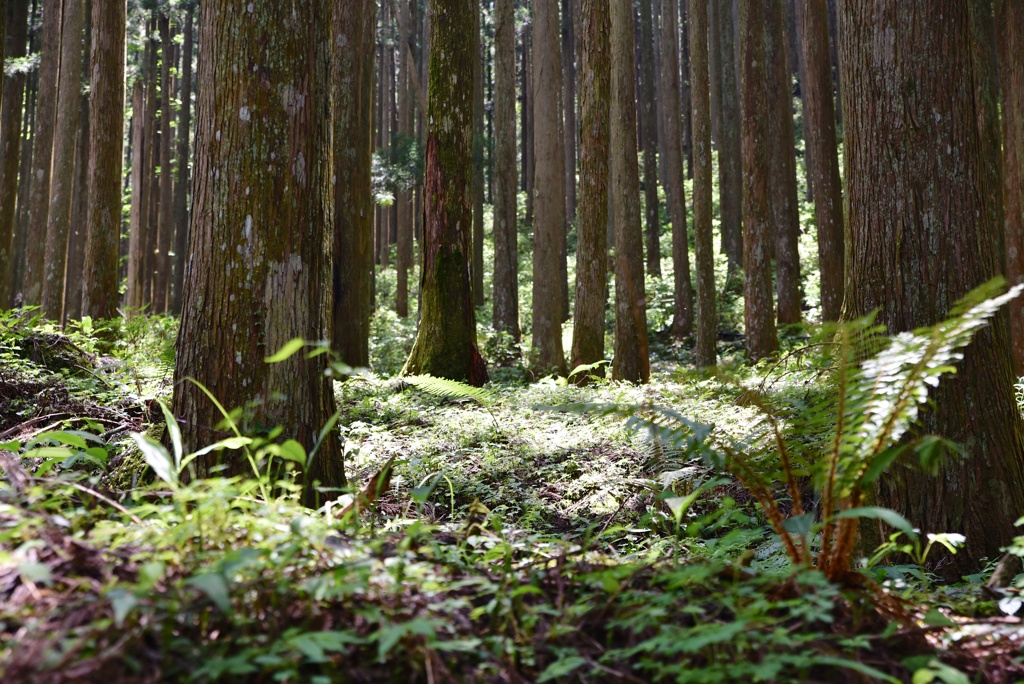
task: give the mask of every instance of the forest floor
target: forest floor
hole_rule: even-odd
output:
[[[217,479],[187,484],[155,478],[132,432],[160,436],[165,428],[159,400],[169,400],[174,321],[142,318],[105,333],[82,323],[64,332],[6,313],[0,317],[0,527],[0,680],[7,682],[275,681],[280,682],[644,682],[819,681],[1008,682],[1024,680],[1018,598],[985,590],[986,573],[942,584],[921,564],[885,562],[864,569],[860,583],[833,584],[814,569],[793,566],[747,490],[702,459],[692,433],[710,424],[726,438],[756,446],[762,417],[748,390],[789,402],[830,390],[813,353],[789,353],[775,366],[745,367],[723,340],[724,372],[710,376],[684,372],[687,348],[657,337],[652,382],[642,388],[595,378],[585,387],[552,378],[529,382],[512,353],[482,395],[420,386],[369,373],[336,385],[349,481],[366,494],[314,512],[298,505],[293,491],[262,480]],[[374,364],[385,368],[399,356],[410,327],[390,321],[375,323]],[[787,340],[791,351],[807,341],[800,336]]]

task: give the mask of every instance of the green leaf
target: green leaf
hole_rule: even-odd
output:
[[[892,684],[900,684],[900,680],[888,675],[877,669],[857,661],[834,657],[826,656],[816,656],[810,659],[815,664],[839,667],[855,671],[872,679],[872,680],[886,682]]]
[[[139,602],[138,598],[131,592],[124,589],[113,589],[108,594],[108,598],[111,602],[114,614],[114,620],[116,628],[121,628],[127,615]]]
[[[306,341],[302,338],[294,338],[285,344],[278,352],[271,356],[264,359],[265,363],[277,363],[282,362],[288,359],[304,347]]]
[[[416,618],[408,622],[388,625],[379,629],[375,636],[378,643],[378,653],[379,661],[383,662],[385,657],[401,639],[407,636],[414,635],[433,637],[436,631],[436,621],[422,618]]]
[[[939,627],[955,627],[956,623],[949,618],[935,607],[930,608],[922,618],[923,623],[928,626]]]
[[[584,658],[576,655],[560,658],[549,665],[540,675],[537,680],[538,684],[562,678],[587,665],[588,661]]]
[[[846,510],[841,512],[835,516],[835,519],[864,518],[881,520],[892,527],[902,532],[912,539],[917,539],[917,533],[909,522],[902,515],[888,508],[876,507],[860,507]]]
[[[874,483],[888,468],[906,449],[909,445],[905,444],[901,444],[885,450],[874,459],[864,473],[860,480],[860,485],[864,486]]]
[[[306,460],[306,452],[303,446],[297,441],[293,439],[289,439],[279,446],[280,450],[279,456],[283,459],[297,463],[301,466],[305,466]]]
[[[200,575],[194,576],[186,580],[186,584],[196,588],[207,596],[220,610],[226,614],[231,614],[231,609],[227,581],[223,575],[219,573],[209,573]]]
[[[248,437],[229,437],[207,446],[191,454],[187,460],[189,462],[195,458],[202,456],[210,452],[227,449],[229,450],[240,449],[252,444],[253,440]]]
[[[70,449],[66,447],[40,447],[28,451],[23,454],[24,458],[38,458],[51,460],[63,460],[72,456],[74,452]]]
[[[46,565],[41,563],[30,561],[19,563],[18,568],[19,574],[24,578],[34,583],[47,585],[52,582],[52,573],[50,568]]]
[[[176,420],[170,410],[163,401],[157,401],[165,419],[166,427],[172,446],[174,453],[174,461],[176,473],[180,471],[183,455],[183,442],[181,432]]]
[[[0,444],[0,451],[7,451],[16,452],[20,451],[22,445],[20,441],[15,440],[1,443]]]
[[[148,436],[140,433],[132,432],[130,434],[142,453],[146,462],[160,479],[173,487],[178,484],[178,473],[174,468],[169,454],[163,446]]]
[[[801,515],[788,518],[783,522],[783,528],[788,532],[805,538],[812,530],[815,520],[815,513],[806,513]]]
[[[481,388],[471,386],[465,383],[442,378],[438,378],[430,375],[413,375],[401,377],[401,381],[426,393],[440,398],[453,399],[473,399],[484,407],[493,403],[494,397],[491,393]]]

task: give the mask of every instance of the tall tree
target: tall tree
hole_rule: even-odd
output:
[[[534,273],[533,316],[533,364],[541,373],[555,370],[564,374],[565,368],[561,326],[563,311],[562,243],[565,234],[564,153],[560,128],[561,66],[558,7],[555,2],[534,2],[533,7],[533,68],[535,89],[533,93],[535,179],[532,191],[535,206],[533,267]]]
[[[135,80],[132,91],[131,149],[132,149],[130,174],[131,196],[130,202],[126,302],[129,311],[137,312],[147,304],[145,284],[147,280],[145,251],[147,243],[145,224],[148,214],[148,184],[146,180],[146,104],[145,79],[140,77]]]
[[[495,330],[508,332],[517,343],[521,336],[519,317],[518,282],[516,142],[516,120],[515,23],[514,0],[495,0],[495,13],[494,128],[495,134],[493,232],[494,247],[493,322]]]
[[[5,307],[12,303],[11,285],[15,258],[14,241],[18,187],[18,173],[22,155],[21,136],[23,101],[25,91],[26,75],[19,73],[3,78],[3,104],[0,108],[0,187],[0,307]],[[7,30],[3,36],[7,45],[7,54],[13,58],[25,57],[27,47],[28,0],[11,0],[8,4],[4,16],[7,20]]]
[[[24,304],[37,305],[41,303],[45,260],[45,239],[49,206],[53,141],[57,102],[57,90],[61,44],[61,0],[44,0],[42,8],[42,43],[38,82],[38,94],[33,131],[32,181],[30,186],[28,234],[34,237],[26,241],[26,255],[24,279]]]
[[[157,265],[158,237],[157,231],[159,211],[159,184],[156,170],[159,163],[159,131],[158,126],[159,98],[159,88],[157,24],[155,19],[150,18],[146,25],[147,35],[143,68],[146,98],[144,126],[144,162],[143,177],[144,193],[142,221],[142,244],[144,261],[142,274],[144,289],[143,303],[151,307],[151,311],[156,311],[154,284]]]
[[[82,312],[97,319],[113,318],[117,315],[118,295],[118,267],[122,196],[121,189],[125,91],[123,74],[125,62],[126,0],[92,0],[91,76],[87,221],[87,237]],[[142,97],[132,105],[138,107],[136,116],[142,112]]]
[[[369,367],[369,329],[372,310],[373,246],[373,208],[371,188],[372,123],[375,23],[374,5],[360,0],[334,0],[334,49],[333,54],[334,123],[333,150],[337,181],[334,189],[335,223],[333,238],[333,344],[344,362],[354,367]]]
[[[171,283],[171,253],[173,242],[174,220],[172,154],[173,135],[171,125],[174,117],[173,108],[173,89],[171,81],[171,66],[174,62],[173,53],[174,48],[169,18],[162,12],[157,21],[160,38],[161,54],[160,60],[159,149],[159,177],[154,176],[156,191],[159,196],[159,208],[156,214],[157,246],[156,276],[154,281],[153,304],[155,313],[166,313],[169,309],[169,298]]]
[[[712,223],[712,166],[709,47],[709,4],[702,0],[689,0],[688,26],[689,30],[694,172],[694,227],[696,254],[696,334],[695,363],[701,367],[715,366],[716,362],[717,324]]]
[[[739,36],[741,51],[743,211],[744,232],[743,236],[745,283],[744,290],[746,349],[751,360],[755,361],[773,354],[778,348],[772,295],[770,210],[769,205],[769,157],[771,147],[767,120],[764,115],[769,105],[766,85],[768,74],[765,22],[767,14],[774,11],[774,0],[751,0],[739,4]]]
[[[741,122],[735,36],[736,22],[731,2],[713,2],[711,10],[717,18],[711,38],[711,44],[720,64],[717,77],[721,100],[719,111],[718,169],[720,194],[721,250],[728,257],[728,284],[739,283],[739,273],[743,265],[742,181]]]
[[[843,96],[848,254],[845,317],[879,310],[877,320],[895,334],[940,321],[959,297],[999,272],[997,212],[988,195],[978,191],[984,174],[974,89],[979,64],[972,59],[969,7],[955,0],[874,0],[868,3],[845,0],[840,3]],[[1001,315],[966,350],[957,374],[934,392],[934,408],[923,420],[923,431],[939,434],[963,445],[967,458],[944,461],[936,478],[905,468],[893,468],[879,483],[878,502],[899,511],[927,532],[957,532],[966,535],[966,547],[950,559],[941,572],[953,578],[978,569],[983,558],[994,558],[1015,535],[1014,522],[1024,508],[1024,428],[1014,399],[1007,323]],[[900,51],[892,51],[891,36],[902,36],[906,43]]]
[[[803,115],[805,126],[804,131],[811,163],[808,170],[810,178],[809,182],[814,189],[815,216],[817,229],[822,318],[827,321],[839,320],[844,290],[844,234],[842,214],[842,188],[839,174],[831,66],[829,47],[827,4],[825,0],[796,0],[801,24],[800,30],[801,52],[804,77],[801,86],[805,108]]]
[[[63,320],[64,288],[68,238],[71,221],[71,209],[74,179],[82,56],[82,41],[84,22],[84,0],[63,0],[61,50],[51,173],[51,183],[45,235],[45,253],[41,303],[43,315],[57,321]]]
[[[576,32],[573,0],[561,0],[562,10],[562,44],[563,98],[565,162],[566,215],[569,222],[575,219],[577,206],[577,180],[576,176],[577,160],[577,143],[576,138],[577,128],[576,105]]]
[[[1017,0],[995,0],[999,72],[1003,102],[1002,106],[1003,144],[1003,189],[1007,278],[1014,284],[1024,282],[1024,5]],[[1010,318],[1015,375],[1024,374],[1024,304],[1019,299],[1010,303]]]
[[[654,277],[661,277],[660,231],[659,206],[657,178],[658,118],[656,112],[655,75],[652,0],[641,0],[639,7],[640,20],[641,102],[642,139],[644,154],[644,170],[643,174],[644,194],[644,209],[647,255],[647,272]]]
[[[174,185],[174,248],[175,258],[173,266],[171,313],[180,315],[182,303],[188,227],[188,200],[191,183],[189,170],[192,84],[192,66],[194,43],[194,7],[191,3],[184,6],[185,18],[183,32],[181,67],[179,83],[180,103],[177,135],[176,173]]]
[[[297,354],[278,364],[263,362],[292,338],[326,340],[330,329],[330,248],[332,160],[330,150],[330,81],[331,29],[329,0],[259,4],[258,10],[240,11],[228,0],[208,0],[200,5],[198,88],[193,213],[190,226],[189,261],[175,367],[174,414],[179,417],[186,451],[217,440],[222,415],[200,387],[185,378],[194,378],[226,407],[252,407],[241,420],[248,434],[280,426],[312,454],[320,432],[336,409],[330,378],[325,375],[328,357]],[[345,485],[344,468],[336,434],[329,430],[304,473],[304,502],[314,504],[323,498],[314,486],[333,488]],[[215,452],[195,461],[199,476],[211,475],[218,460],[224,459],[227,475],[245,472],[249,466],[234,452]]]
[[[639,171],[637,155],[635,30],[632,0],[610,0],[611,103],[610,112],[610,167],[612,202],[615,227],[615,345],[612,369],[612,379],[646,384],[650,375],[643,265],[643,236],[640,211]]]
[[[484,163],[484,99],[482,33],[482,16],[481,3],[474,3],[474,20],[475,30],[472,37],[475,45],[475,55],[472,84],[474,96],[473,101],[473,167],[472,190],[473,230],[472,268],[471,272],[474,306],[484,305],[483,271],[484,215],[483,209],[485,192]]]
[[[582,0],[579,13],[580,135],[580,188],[578,210],[578,236],[575,303],[572,349],[572,365],[592,364],[605,359],[605,312],[607,297],[607,276],[609,180],[611,70],[610,17],[609,0]]]
[[[90,126],[89,89],[80,89],[78,105],[75,168],[71,213],[71,224],[68,237],[67,263],[64,275],[64,322],[81,318],[82,291],[84,286],[85,252],[87,239],[88,209],[88,173]],[[81,61],[80,83],[90,83],[91,29],[92,0],[86,0],[85,5],[84,57]]]
[[[787,0],[774,0],[766,9],[764,30],[766,34],[767,63],[768,135],[769,152],[768,195],[776,265],[777,307],[778,322],[782,325],[801,321],[800,269],[798,248],[799,220],[793,115],[791,65],[787,27]]]
[[[397,134],[393,139],[393,145],[397,144],[398,149],[408,150],[412,139],[412,124],[410,72],[412,65],[407,55],[406,47],[409,41],[411,26],[410,0],[398,0],[398,44],[395,50],[395,57],[397,70],[396,99],[398,122]],[[396,189],[395,202],[397,219],[396,290],[396,313],[403,318],[408,315],[408,284],[412,258],[412,212],[410,188],[403,183]]]
[[[690,273],[685,199],[683,181],[683,164],[681,131],[678,43],[678,0],[662,0],[661,35],[662,60],[661,65],[661,97],[664,109],[662,137],[665,151],[665,177],[663,181],[666,190],[672,226],[672,246],[674,289],[674,314],[671,332],[676,339],[682,339],[693,331],[693,292]]]

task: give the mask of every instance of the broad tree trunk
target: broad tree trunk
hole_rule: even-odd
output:
[[[657,153],[658,143],[657,108],[654,82],[655,76],[653,28],[651,0],[640,0],[640,37],[641,80],[642,136],[644,155],[644,204],[647,259],[647,272],[654,277],[661,278],[660,231],[658,189],[657,180]]]
[[[718,166],[720,195],[721,251],[727,256],[728,264],[727,281],[731,287],[733,283],[739,284],[741,270],[743,266],[742,169],[741,136],[741,120],[736,58],[735,28],[736,24],[731,2],[712,2],[712,12],[719,18],[711,42],[721,64],[718,74],[719,89],[721,94],[718,151]]]
[[[800,32],[804,80],[801,85],[805,109],[803,113],[804,132],[809,156],[814,162],[808,165],[809,181],[814,188],[815,217],[817,228],[822,318],[825,322],[839,320],[844,293],[844,234],[842,212],[842,191],[838,163],[831,65],[829,49],[827,4],[825,0],[796,0],[801,23]]]
[[[609,179],[611,70],[610,17],[609,0],[581,0],[579,17],[580,129],[580,189],[578,209],[578,234],[575,305],[572,350],[572,367],[594,363],[605,359],[605,311],[607,299],[607,279]]]
[[[957,298],[999,273],[997,209],[987,194],[978,191],[984,178],[974,84],[985,77],[972,57],[969,7],[954,0],[875,0],[868,2],[840,1],[847,195],[848,272],[844,316],[851,317],[878,310],[877,321],[894,334],[942,321]],[[920,431],[949,438],[965,448],[966,458],[945,460],[936,478],[908,468],[893,467],[879,482],[878,503],[900,512],[925,532],[954,532],[966,535],[966,546],[955,556],[944,558],[941,573],[951,579],[979,569],[984,558],[995,558],[1016,534],[1014,523],[1024,508],[1024,427],[1014,399],[1007,320],[1001,315],[967,349],[955,375],[934,391],[934,408],[925,417]],[[892,37],[902,37],[901,50],[892,50]]]
[[[680,129],[680,104],[678,41],[678,0],[662,0],[661,35],[662,60],[661,65],[661,94],[664,111],[662,136],[665,152],[665,175],[664,182],[671,216],[674,289],[674,315],[670,334],[676,339],[681,339],[691,334],[693,327],[693,291],[690,274],[687,226],[683,177],[682,139]]]
[[[174,250],[175,256],[173,267],[171,313],[180,315],[183,297],[184,274],[186,263],[189,205],[188,200],[191,186],[189,169],[190,153],[191,106],[192,88],[192,65],[194,42],[193,8],[186,5],[182,50],[180,86],[179,90],[181,103],[179,114],[177,133],[176,175],[174,189]]]
[[[67,264],[64,276],[65,304],[63,322],[81,319],[88,218],[88,177],[90,126],[89,92],[79,93],[78,129],[76,147],[75,174],[71,212],[71,223],[68,237]],[[90,71],[92,30],[91,24],[92,0],[86,0],[85,6],[84,57],[81,65],[80,82],[90,82]]]
[[[650,376],[643,263],[643,232],[640,207],[639,172],[637,155],[635,33],[632,0],[610,0],[611,105],[610,110],[610,158],[611,192],[615,226],[615,345],[612,369],[612,379],[645,384]]]
[[[775,0],[750,0],[739,5],[739,36],[741,52],[742,129],[744,252],[745,284],[744,288],[746,347],[751,362],[773,355],[778,346],[772,298],[771,248],[771,217],[768,198],[771,171],[769,160],[771,149],[768,124],[765,114],[769,105],[766,83],[769,76],[765,28],[766,15],[774,11]]]
[[[470,273],[472,213],[471,188],[473,142],[473,89],[465,86],[472,82],[474,62],[480,60],[475,42],[467,39],[475,28],[473,0],[432,0],[430,5],[433,18],[428,114],[430,124],[426,153],[426,219],[422,276],[421,319],[415,342],[402,374],[427,374],[482,385],[488,380],[486,365],[477,348],[475,313],[472,300]]]
[[[533,305],[533,363],[539,374],[554,370],[564,374],[565,368],[561,326],[563,318],[562,243],[565,234],[564,149],[560,135],[561,66],[558,9],[554,2],[537,2],[533,4],[534,78],[535,89],[533,93],[535,178],[532,192],[536,214],[533,226],[535,238],[533,260],[534,282]]]
[[[689,0],[688,20],[690,51],[690,74],[693,130],[694,184],[694,225],[696,256],[696,341],[694,360],[698,367],[716,366],[717,325],[712,218],[712,165],[709,46],[709,8],[706,0]]]
[[[10,77],[3,77],[3,105],[0,109],[0,187],[0,308],[14,304],[12,283],[15,257],[14,244],[19,167],[22,160],[21,138],[23,103],[25,98],[26,75],[16,74]],[[7,45],[6,54],[13,58],[25,57],[27,47],[28,0],[11,0],[4,15],[5,19],[9,19],[7,29],[2,35]]]
[[[205,393],[187,378],[194,378],[227,408],[249,407],[238,420],[243,435],[269,431],[278,426],[312,453],[319,433],[336,409],[331,380],[326,374],[327,355],[308,358],[302,352],[278,364],[263,361],[291,339],[322,340],[330,336],[331,213],[330,80],[331,36],[329,0],[310,0],[304,3],[262,3],[256,12],[238,12],[229,0],[208,0],[200,6],[199,60],[193,213],[190,228],[190,251],[175,369],[174,414],[179,418],[186,453],[224,436],[213,429],[223,418]],[[310,505],[338,496],[335,488],[345,485],[344,467],[336,434],[330,430],[304,471],[304,502]],[[199,476],[211,476],[219,460],[226,464],[225,475],[246,474],[250,467],[240,453],[225,450],[195,460]]]
[[[518,342],[521,338],[519,318],[518,283],[516,137],[516,74],[515,17],[513,0],[495,0],[495,15],[494,128],[495,134],[493,232],[494,247],[493,322],[495,330],[507,332]]]
[[[483,284],[484,202],[485,189],[484,184],[484,107],[483,60],[480,3],[474,3],[474,18],[475,30],[473,36],[475,55],[472,84],[474,96],[473,101],[473,159],[472,198],[473,220],[472,278],[473,300],[475,306],[482,306],[485,300]]]
[[[52,156],[57,104],[57,94],[61,45],[61,20],[62,0],[44,0],[43,4],[41,57],[38,81],[38,96],[33,133],[32,181],[30,186],[28,234],[23,289],[25,305],[41,305],[44,276],[46,234],[49,206]]]
[[[1006,258],[1006,277],[1014,284],[1024,282],[1024,5],[1018,0],[996,0],[996,21],[999,58],[999,72],[1003,101],[1002,107],[1003,143],[1003,187]],[[1010,317],[1015,375],[1024,375],[1024,305],[1019,298],[1010,304]]]
[[[343,361],[353,367],[369,367],[369,328],[372,311],[373,245],[373,205],[371,193],[372,123],[375,23],[374,5],[360,0],[336,0],[334,4],[334,41],[333,62],[334,122],[333,151],[337,181],[334,189],[335,223],[333,238],[333,345]]]

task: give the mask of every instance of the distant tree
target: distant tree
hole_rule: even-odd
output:
[[[189,173],[192,82],[192,66],[194,43],[194,6],[189,2],[184,5],[185,17],[184,21],[180,78],[179,83],[180,104],[177,134],[176,172],[174,182],[174,247],[175,259],[173,265],[171,312],[180,316],[183,297],[184,275],[186,263],[188,223],[188,201],[191,185]]]
[[[646,323],[646,300],[644,286],[643,251],[643,231],[641,223],[637,134],[635,35],[632,0],[610,0],[611,65],[610,158],[611,192],[615,227],[615,345],[612,369],[612,379],[646,384],[650,377],[649,354]]]
[[[800,37],[804,79],[801,84],[805,108],[803,115],[805,126],[805,135],[811,163],[808,172],[813,185],[819,261],[822,319],[828,321],[839,320],[844,290],[844,235],[842,211],[842,192],[838,163],[833,88],[829,47],[827,4],[825,0],[796,0],[800,9],[801,24]]]
[[[64,275],[64,322],[81,319],[84,280],[88,217],[88,177],[90,130],[90,89],[79,87],[75,164],[71,211],[71,223],[68,236],[67,263]],[[92,0],[86,0],[84,16],[85,22],[83,58],[81,62],[80,83],[89,83],[91,78],[90,62],[92,33],[91,24]]]
[[[766,14],[774,11],[774,0],[752,0],[739,4],[739,36],[741,51],[743,202],[744,233],[743,237],[745,282],[744,290],[746,349],[751,360],[756,361],[774,353],[778,348],[772,297],[771,238],[769,199],[769,156],[771,147],[766,116],[769,104],[766,86],[768,71],[765,28]]]
[[[412,103],[410,77],[411,65],[406,48],[411,30],[410,0],[398,0],[398,44],[394,51],[397,73],[396,91],[395,95],[398,122],[397,135],[392,141],[406,148],[412,139]],[[395,203],[397,220],[396,299],[396,313],[403,318],[408,316],[409,273],[412,263],[412,213],[411,194],[408,187],[402,184],[395,191]]]
[[[297,354],[282,363],[268,364],[263,361],[293,338],[328,339],[330,327],[330,207],[333,167],[330,151],[330,65],[331,7],[328,0],[312,0],[302,3],[262,3],[252,11],[240,11],[228,0],[206,0],[200,7],[199,57],[194,196],[182,322],[177,344],[173,412],[179,418],[185,450],[193,450],[224,436],[217,427],[224,420],[216,406],[191,379],[197,380],[227,408],[244,408],[240,429],[250,435],[279,426],[312,453],[321,430],[336,409],[331,380],[325,373],[328,357]],[[336,434],[329,430],[306,470],[304,501],[311,505],[322,499],[314,485],[332,488],[345,484],[344,469]],[[200,476],[212,475],[219,460],[230,476],[249,472],[250,465],[233,452],[214,452],[194,461]]]
[[[484,97],[482,36],[482,16],[481,3],[474,3],[474,32],[472,36],[475,46],[475,55],[472,85],[474,94],[473,105],[473,166],[472,189],[473,228],[472,243],[472,267],[471,272],[474,306],[482,306],[485,301],[483,282],[484,207],[485,193],[484,160]]]
[[[369,330],[372,311],[373,245],[373,204],[371,186],[372,107],[373,91],[375,22],[374,4],[359,0],[335,0],[333,66],[334,120],[333,151],[337,181],[334,188],[335,224],[333,236],[333,344],[344,362],[354,367],[369,367]]]
[[[843,316],[852,317],[878,310],[877,321],[896,334],[943,320],[955,300],[1000,271],[998,214],[987,194],[979,192],[984,173],[974,87],[983,67],[972,58],[969,4],[951,0],[875,0],[840,3],[844,129],[844,161],[846,172],[847,285]],[[1007,320],[999,315],[990,327],[978,333],[954,376],[934,392],[934,409],[924,418],[922,432],[939,434],[962,445],[967,457],[946,459],[935,478],[908,468],[894,468],[879,482],[878,503],[900,512],[926,532],[957,532],[966,535],[966,547],[943,562],[942,574],[953,579],[977,570],[985,558],[994,558],[1015,535],[1014,522],[1024,508],[1024,426],[1014,398]],[[890,37],[901,35],[906,42],[898,52],[891,51]],[[908,121],[916,122],[913,132],[905,129]]]
[[[565,161],[566,215],[569,222],[575,220],[577,205],[577,134],[576,59],[576,23],[575,13],[577,9],[573,0],[561,0],[562,12],[561,50],[562,54],[563,88],[563,98]]]
[[[13,304],[11,288],[15,261],[14,240],[18,186],[18,171],[22,156],[21,136],[23,100],[27,78],[23,73],[3,78],[3,104],[0,108],[0,186],[0,308]],[[5,34],[0,34],[5,40],[8,55],[13,58],[25,57],[27,47],[28,0],[10,0],[3,15],[5,20],[9,18]]]
[[[122,196],[121,191],[125,93],[123,75],[125,60],[126,9],[124,0],[93,0],[92,13],[90,127],[85,285],[83,289],[83,313],[97,319],[113,318],[117,315],[118,297],[118,267]],[[143,104],[141,96],[136,104]]]
[[[146,271],[146,248],[147,244],[145,223],[148,216],[148,187],[146,172],[146,96],[144,79],[140,77],[135,80],[132,90],[131,99],[132,106],[131,143],[132,154],[130,174],[131,196],[129,218],[129,237],[127,275],[126,303],[129,311],[138,311],[147,304],[146,285],[148,278]]]
[[[731,2],[713,2],[711,11],[717,18],[711,38],[711,43],[720,63],[717,76],[721,97],[718,149],[718,159],[721,223],[721,250],[728,258],[728,274],[727,279],[730,284],[738,281],[739,272],[743,266],[742,175],[741,132],[741,120],[736,59],[735,29],[736,23]]]
[[[572,345],[572,365],[592,364],[605,359],[605,313],[607,298],[607,236],[609,193],[609,144],[611,77],[610,13],[609,0],[581,0],[579,9],[580,141],[580,183],[577,222],[578,237],[574,321]]]
[[[690,74],[693,130],[694,184],[694,228],[696,252],[696,335],[695,362],[700,367],[716,366],[717,325],[712,218],[712,165],[709,46],[709,6],[704,0],[689,0]]]
[[[470,278],[472,208],[471,193],[473,137],[473,89],[465,85],[472,82],[474,63],[479,57],[473,41],[465,38],[472,35],[474,20],[473,0],[431,0],[432,42],[429,76],[428,133],[426,153],[426,218],[422,271],[421,318],[415,342],[402,374],[426,374],[482,385],[487,381],[487,369],[476,344],[476,325]]]
[[[495,329],[509,333],[518,342],[521,336],[519,318],[518,283],[516,137],[516,61],[514,0],[495,0],[495,24],[494,127],[495,131],[493,233],[494,246],[493,323]]]
[[[1007,278],[1013,283],[1024,282],[1024,5],[1018,0],[996,0],[995,8],[1000,81],[1002,94],[1003,155],[1003,189]],[[1009,305],[1015,375],[1024,374],[1024,303],[1019,299]]]
[[[644,154],[643,184],[644,188],[644,214],[647,254],[647,272],[653,276],[661,278],[660,229],[660,218],[657,176],[657,150],[658,146],[657,105],[654,82],[656,70],[655,66],[652,6],[652,0],[641,0],[639,4],[641,79],[640,95],[642,139]]]
[[[144,303],[149,306],[151,312],[156,310],[156,298],[155,285],[159,246],[158,239],[158,224],[160,197],[157,169],[159,165],[159,73],[158,64],[159,46],[156,19],[151,17],[147,24],[147,36],[143,69],[146,97],[144,127],[144,158],[143,181],[145,197],[143,204],[142,227]]]
[[[565,232],[564,153],[560,127],[561,69],[558,5],[552,1],[533,3],[533,56],[534,90],[533,94],[535,179],[532,192],[535,210],[533,267],[534,275],[533,302],[533,364],[541,374],[553,370],[564,374],[566,367],[562,343],[561,321],[563,316],[562,247]]]

